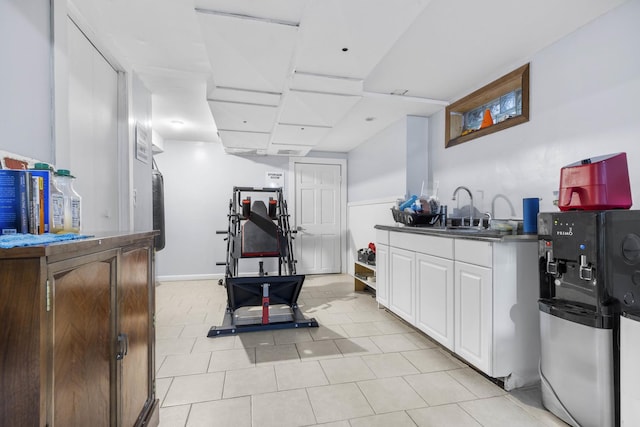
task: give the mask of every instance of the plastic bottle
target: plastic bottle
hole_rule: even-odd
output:
[[[61,190],[64,198],[63,232],[78,233],[80,232],[81,224],[81,196],[74,190],[72,181],[75,177],[72,176],[69,170],[61,169],[56,172],[56,185],[59,190]]]
[[[411,197],[404,202],[399,206],[399,210],[404,211],[404,209],[409,208],[412,206],[415,201],[416,201],[417,197],[416,195],[412,195]]]

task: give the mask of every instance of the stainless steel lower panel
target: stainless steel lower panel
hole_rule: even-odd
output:
[[[559,318],[540,311],[541,341],[541,355],[540,368],[542,380],[542,403],[550,411],[569,424],[578,427],[613,427],[615,422],[613,330],[594,328]]]

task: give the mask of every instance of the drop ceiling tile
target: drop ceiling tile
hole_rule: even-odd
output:
[[[360,100],[338,124],[331,130],[321,142],[322,151],[331,151],[348,152],[364,141],[376,135],[387,127],[408,115],[428,117],[446,107],[441,105],[407,101],[400,98],[396,99],[367,98]]]
[[[383,57],[429,2],[431,0],[398,0],[391,2],[372,2],[368,0],[324,0],[310,3],[301,22],[300,37],[301,41],[296,63],[296,70],[348,77],[365,78],[373,68]],[[343,48],[349,49],[344,53]]]
[[[294,123],[322,126],[332,126],[339,122],[346,113],[360,100],[361,96],[341,95],[335,95],[307,92],[296,91],[292,90],[287,95],[283,102],[281,113],[279,119],[280,123]]]
[[[290,145],[311,146],[315,145],[328,134],[331,129],[330,127],[321,127],[304,125],[282,124],[277,124],[273,133],[272,144]]]
[[[198,13],[198,17],[211,67],[215,85],[227,87],[281,92],[291,72],[291,61],[297,37],[297,27],[262,22],[208,14]]]
[[[220,130],[219,132],[222,143],[226,148],[237,148],[260,149],[264,149],[268,148],[270,135],[266,133],[246,132],[238,131]]]
[[[258,132],[271,132],[277,116],[277,107],[253,105],[231,102],[209,101],[209,106],[218,128],[228,130],[240,130]]]
[[[623,2],[619,0],[602,1],[596,0],[541,0],[523,3],[506,0],[495,0],[488,9],[486,3],[473,0],[461,0],[453,7],[450,0],[432,0],[429,4],[369,75],[366,84],[369,91],[387,93],[399,89],[408,90],[407,95],[418,96],[454,101],[525,63],[525,58],[529,58],[546,46],[575,30],[601,14]],[[487,40],[501,40],[497,43],[488,43]]]

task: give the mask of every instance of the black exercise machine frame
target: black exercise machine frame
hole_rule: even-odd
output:
[[[242,187],[233,187],[233,196],[229,203],[228,226],[227,231],[219,231],[215,234],[226,234],[227,249],[225,262],[220,262],[216,265],[225,265],[225,279],[220,281],[227,289],[227,306],[222,326],[211,326],[207,336],[214,337],[253,331],[308,327],[319,327],[315,318],[305,318],[296,303],[306,276],[296,274],[296,262],[293,251],[293,235],[297,232],[290,228],[287,204],[283,196],[282,188]],[[263,222],[271,220],[277,222],[278,258],[278,276],[264,274],[261,260],[259,276],[238,277],[239,261],[242,257],[242,223],[250,220],[259,225],[270,225]],[[251,203],[249,198],[243,198],[243,193],[273,193],[276,199],[269,197],[268,219],[257,215],[252,216],[247,206]],[[261,307],[262,311],[261,323],[236,324],[236,311],[244,307]],[[270,321],[270,305],[279,304],[288,306],[290,313],[286,321]],[[258,258],[273,257],[273,254],[264,256],[254,256]],[[249,203],[242,203],[249,199]]]

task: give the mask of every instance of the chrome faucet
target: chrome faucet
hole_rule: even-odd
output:
[[[487,225],[486,229],[490,229],[491,227],[492,216],[490,212],[486,212],[482,215],[485,216],[488,218]],[[479,221],[478,228],[484,228],[483,226],[484,216],[480,222]]]
[[[471,192],[467,187],[463,186],[460,186],[455,189],[453,193],[452,200],[456,200],[456,196],[459,190],[464,190],[468,193],[470,200],[469,226],[473,227],[473,214],[474,210],[473,201],[473,197]]]

